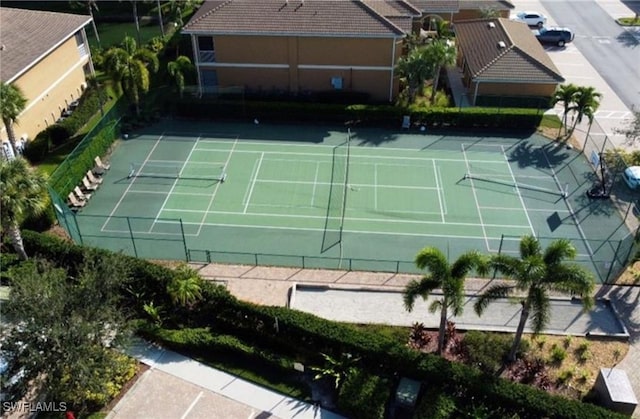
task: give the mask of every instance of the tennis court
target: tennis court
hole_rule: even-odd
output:
[[[361,128],[295,126],[274,126],[262,124],[164,123],[121,142],[111,156],[111,168],[105,175],[103,184],[69,226],[76,230],[83,243],[119,250],[146,258],[369,270],[415,272],[412,259],[420,248],[430,245],[444,249],[452,259],[471,248],[486,252],[517,252],[520,236],[533,233],[546,244],[555,238],[570,238],[578,249],[580,262],[602,277],[615,263],[622,264],[619,247],[631,235],[617,211],[608,209],[605,201],[587,201],[582,190],[591,186],[592,172],[583,156],[539,138],[479,137]]]

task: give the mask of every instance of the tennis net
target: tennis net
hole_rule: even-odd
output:
[[[558,196],[565,198],[568,196],[568,185],[566,185],[564,190],[556,189],[551,189],[523,183],[511,181],[504,180],[497,178],[491,178],[469,173],[465,173],[464,178],[466,180],[473,180],[490,183],[498,184],[508,186],[520,189],[523,189],[540,192]]]
[[[196,164],[194,163],[185,165],[180,163],[155,163],[146,162],[142,163],[131,163],[129,171],[128,178],[136,178],[140,177],[153,178],[180,179],[203,180],[210,180],[222,182],[226,181],[226,175],[225,166],[205,164]]]
[[[322,252],[326,251],[341,242],[346,206],[346,198],[348,186],[349,174],[350,146],[350,140],[351,134],[349,130],[347,136],[347,140],[333,148],[331,180],[325,225],[323,237]]]

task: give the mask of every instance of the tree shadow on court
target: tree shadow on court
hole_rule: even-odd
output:
[[[520,168],[531,167],[546,169],[557,167],[567,162],[571,155],[562,144],[554,143],[550,142],[541,146],[536,145],[529,141],[523,141],[516,145],[508,155],[509,162],[516,162]]]

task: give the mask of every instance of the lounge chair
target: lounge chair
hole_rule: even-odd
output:
[[[403,115],[402,128],[403,129],[410,129],[411,123],[411,119],[409,115],[405,115],[404,117]]]
[[[106,164],[102,162],[99,156],[96,156],[94,159],[95,164],[96,168],[100,169],[103,171],[109,170],[110,168],[110,164]]]
[[[87,170],[86,176],[91,183],[99,185],[100,184],[103,182],[103,179],[95,176],[91,170],[89,170],[88,172]]]
[[[73,191],[79,199],[83,201],[87,201],[90,199],[91,195],[90,193],[83,193],[80,188],[79,186],[76,186]]]
[[[69,204],[72,209],[77,211],[78,210],[86,205],[86,201],[81,200],[77,198],[75,194],[72,191],[68,196]]]
[[[83,188],[88,191],[94,191],[98,189],[99,184],[90,182],[86,175],[84,178],[83,176],[82,182]]]

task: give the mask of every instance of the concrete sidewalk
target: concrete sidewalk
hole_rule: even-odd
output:
[[[312,419],[340,419],[342,416],[308,403],[278,393],[208,366],[189,358],[142,340],[136,340],[125,350],[129,355],[150,366],[152,370],[157,370],[179,379],[177,387],[160,389],[163,398],[175,398],[175,393],[183,386],[194,384],[201,389],[200,393],[182,414],[177,416],[161,406],[147,406],[148,412],[144,413],[146,419],[178,417],[187,418],[199,416],[194,409],[200,401],[206,390],[253,408],[260,412],[256,417],[252,412],[248,419],[262,417]],[[125,396],[107,417],[111,419],[123,417],[118,413],[128,411],[125,405],[131,401]],[[236,416],[219,411],[221,406],[218,400],[216,409],[208,412],[209,417],[224,417],[228,418],[248,416]],[[147,373],[139,381],[152,379]],[[129,391],[135,391],[135,387]]]

